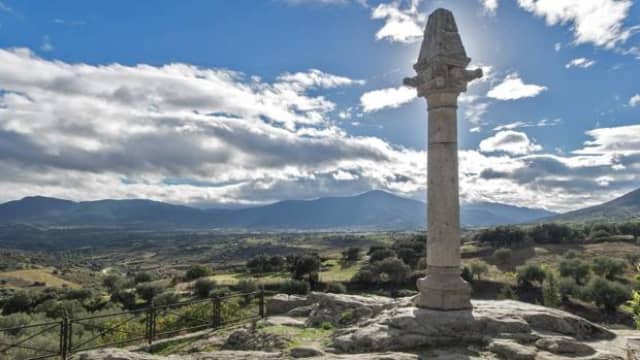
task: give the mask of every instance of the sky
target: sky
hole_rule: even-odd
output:
[[[56,1],[0,0],[0,202],[38,194],[76,200],[144,198],[203,207],[232,207],[258,205],[282,200],[351,195],[377,189],[424,201],[426,186],[426,101],[401,84],[404,77],[412,76],[428,14],[440,6],[453,10],[472,68],[482,68],[486,76],[470,84],[467,92],[459,96],[458,124],[461,202],[487,201],[565,211],[603,202],[640,187],[640,6],[635,0],[222,0],[89,2],[78,0]]]

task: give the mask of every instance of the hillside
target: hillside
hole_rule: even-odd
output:
[[[141,199],[125,200],[106,200],[79,202],[41,197],[30,197],[0,205],[0,224],[25,224],[49,227],[118,227],[151,229],[164,228],[208,228],[262,230],[288,229],[297,230],[346,229],[382,229],[407,230],[426,227],[426,205],[422,202],[401,197],[382,191],[371,191],[360,195],[345,197],[329,197],[312,200],[289,200],[263,206],[232,210],[210,209],[206,210]],[[508,205],[485,202],[465,205],[461,209],[462,223],[467,226],[483,226],[518,223],[533,221],[554,214],[544,210],[523,208]]]
[[[581,209],[543,219],[546,222],[580,222],[603,221],[622,221],[640,217],[640,188],[620,197],[602,204]]]

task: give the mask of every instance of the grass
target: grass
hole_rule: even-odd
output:
[[[46,283],[47,286],[54,287],[63,287],[65,286],[73,288],[79,288],[78,284],[62,279],[52,274],[53,269],[49,268],[42,268],[40,269],[35,269],[19,270],[0,273],[0,278],[5,278],[14,279],[31,283],[38,282]]]
[[[324,347],[329,343],[330,337],[334,330],[333,329],[315,328],[301,328],[279,325],[275,325],[271,326],[267,326],[261,330],[268,333],[286,336],[291,339],[289,346],[291,348],[303,345],[306,346],[313,346]]]
[[[358,271],[361,268],[362,264],[360,261],[354,263],[346,264],[341,263],[339,260],[331,259],[324,262],[323,266],[329,268],[324,271],[320,271],[320,280],[324,282],[348,282]]]

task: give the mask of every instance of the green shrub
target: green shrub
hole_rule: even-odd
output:
[[[294,294],[301,295],[306,295],[310,291],[310,287],[309,283],[305,281],[292,279],[285,282],[281,284],[280,288],[280,292],[282,292],[290,295]]]
[[[6,300],[3,306],[2,311],[3,315],[8,315],[16,313],[24,312],[26,313],[31,311],[34,304],[34,295],[25,291],[19,291],[14,294]]]
[[[462,269],[461,274],[462,279],[463,279],[468,282],[473,282],[473,274],[469,267],[468,266],[464,266]]]
[[[358,247],[349,247],[349,248],[343,251],[342,254],[342,259],[345,261],[349,262],[353,262],[359,260],[360,256],[361,249]]]
[[[206,266],[198,264],[194,265],[188,269],[185,275],[185,278],[189,281],[208,276],[210,276],[212,272],[210,268]]]
[[[482,275],[488,273],[489,269],[488,265],[483,261],[479,260],[470,261],[469,268],[473,276],[474,276],[478,279],[476,280],[481,280]]]
[[[388,248],[384,248],[375,251],[371,254],[369,259],[370,263],[374,263],[386,259],[391,258],[396,256],[396,253],[392,250]]]
[[[580,285],[585,284],[588,279],[590,275],[590,266],[586,263],[580,260],[575,258],[569,259],[563,259],[559,264],[559,271],[561,276],[565,277],[569,277],[573,278],[576,284]]]
[[[141,284],[136,287],[136,292],[140,298],[144,300],[149,303],[154,299],[154,297],[162,292],[162,288],[158,286],[147,284]]]
[[[593,301],[596,305],[608,312],[613,312],[622,304],[629,300],[630,300],[632,292],[631,289],[617,282],[611,281],[601,277],[594,277],[589,283],[586,290],[587,292],[587,297]]]
[[[332,293],[343,294],[347,292],[347,289],[345,285],[341,283],[329,283],[327,287],[327,292]]]
[[[147,272],[139,272],[141,273],[137,273],[134,278],[134,282],[137,284],[147,282],[149,282],[153,280],[153,277],[151,273]]]
[[[518,297],[514,290],[511,286],[506,285],[500,289],[496,297],[500,300],[518,300]]]
[[[529,263],[517,268],[517,281],[519,286],[528,287],[532,287],[535,283],[542,284],[546,276],[546,273],[539,264]]]
[[[580,297],[581,293],[581,289],[573,277],[561,277],[558,281],[558,291],[563,302],[567,302],[570,297]]]
[[[554,275],[551,273],[547,273],[543,282],[542,286],[543,304],[548,307],[552,307],[556,308],[560,306],[561,302],[561,296],[559,292],[559,288]]]
[[[200,298],[207,298],[215,287],[216,286],[215,282],[209,279],[201,278],[196,281],[193,286],[194,294],[196,296]]]
[[[172,291],[166,291],[154,297],[152,302],[154,306],[160,306],[174,304],[180,302],[180,295],[179,295]]]
[[[494,251],[493,256],[496,262],[500,265],[507,265],[511,259],[512,255],[512,250],[507,248],[500,248]]]
[[[592,266],[593,272],[598,275],[606,278],[609,280],[613,280],[617,277],[621,275],[624,271],[626,267],[626,263],[622,260],[601,256],[599,256],[595,258],[594,257]]]
[[[235,286],[235,290],[241,293],[249,293],[256,292],[258,288],[255,281],[252,279],[241,279]]]
[[[396,285],[401,285],[406,280],[408,275],[410,271],[410,267],[401,260],[397,258],[393,257],[394,258],[387,258],[378,262],[374,264],[374,268],[376,273],[379,280],[383,282],[390,282]]]

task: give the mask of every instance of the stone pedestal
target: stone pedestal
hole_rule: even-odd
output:
[[[460,223],[457,132],[457,103],[458,95],[465,91],[469,81],[482,76],[481,70],[469,71],[465,68],[470,63],[463,46],[452,13],[444,9],[439,9],[430,14],[418,60],[414,67],[418,76],[404,80],[405,84],[417,88],[418,96],[426,98],[428,106],[428,196],[427,276],[418,280],[417,285],[420,292],[416,300],[416,306],[439,310],[458,310],[471,308],[470,296],[471,292],[470,286],[460,276],[461,271],[460,250]]]

